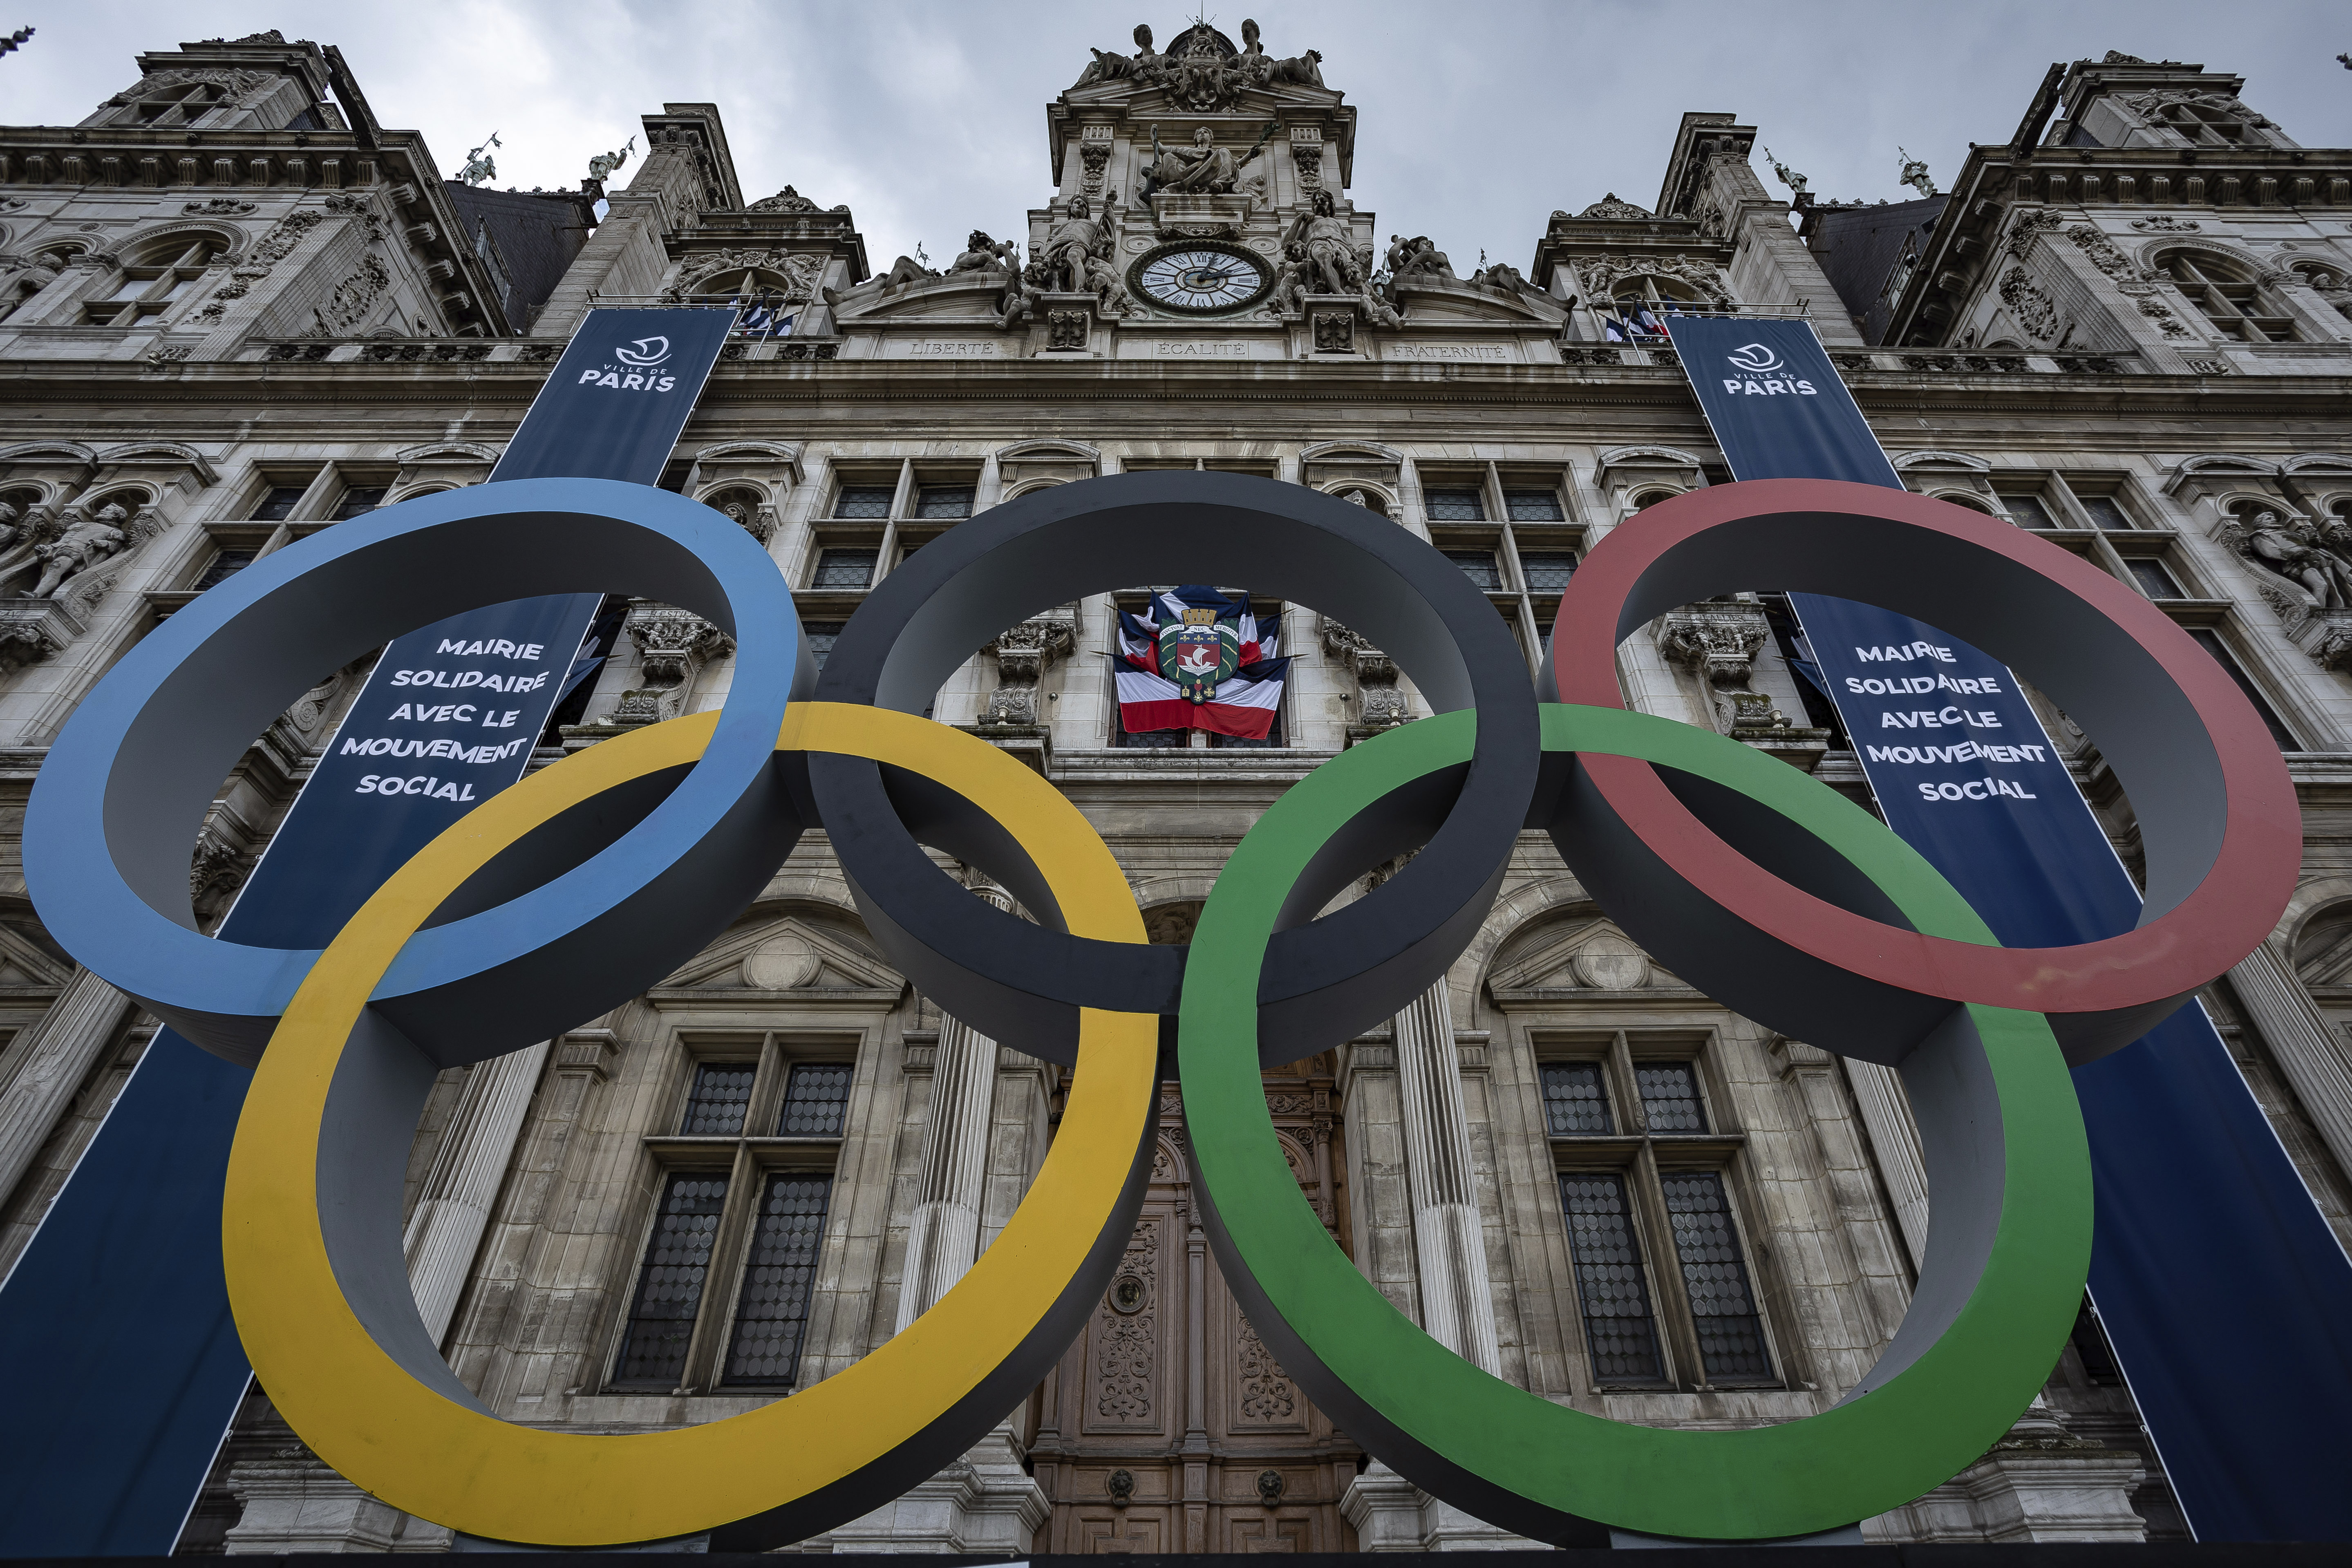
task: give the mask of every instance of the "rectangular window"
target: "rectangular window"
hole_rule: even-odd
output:
[[[849,1063],[801,1063],[793,1065],[775,1135],[785,1137],[837,1137],[842,1135],[853,1068]]]
[[[2055,529],[2060,526],[2038,496],[2026,493],[2001,493],[1999,498],[2004,509],[2020,527],[2033,530]]]
[[[1542,1095],[1549,1133],[1553,1136],[1612,1134],[1615,1131],[1599,1062],[1543,1063],[1540,1069]]]
[[[919,490],[915,513],[918,519],[962,519],[971,516],[974,497],[974,489],[969,486],[958,487],[926,486]]]
[[[841,519],[885,519],[888,517],[895,492],[894,487],[845,487],[841,489],[833,516]]]
[[[1549,489],[1507,489],[1504,493],[1507,519],[1516,521],[1565,521],[1565,514],[1557,492]]]
[[[2098,528],[2109,531],[2133,531],[2137,526],[2124,510],[2118,501],[2110,496],[2078,494],[2077,499]]]
[[[1623,1177],[1612,1173],[1569,1173],[1559,1178],[1586,1335],[1596,1380],[1603,1384],[1663,1383],[1664,1366],[1639,1243],[1634,1232]]]
[[[1683,1063],[1637,1065],[1634,1074],[1647,1127],[1652,1133],[1706,1132],[1707,1127],[1692,1066]]]
[[[1527,579],[1527,587],[1530,593],[1549,593],[1563,591],[1569,584],[1578,559],[1572,552],[1534,551],[1521,550],[1519,553],[1520,563]]]
[[[2189,628],[2189,635],[2216,660],[2240,687],[2263,720],[2283,752],[2299,752],[2305,749],[2284,724],[2261,690],[2248,676],[2230,652],[2218,633],[2209,628]]]
[[[680,1129],[681,1135],[736,1137],[741,1133],[756,1070],[755,1063],[706,1064],[698,1067]]]
[[[2152,599],[2175,599],[2186,596],[2179,584],[2160,563],[2145,559],[2132,559],[2126,563],[2135,581],[2144,593]]]
[[[216,553],[205,571],[194,585],[195,591],[200,592],[214,586],[254,562],[257,557],[257,550],[222,550]]]
[[[778,1173],[768,1177],[730,1336],[722,1381],[735,1384],[787,1386],[794,1382],[807,1321],[816,1264],[832,1182],[828,1174]]]
[[[274,485],[268,490],[252,516],[250,521],[285,521],[309,487],[307,482],[295,485]]]
[[[674,1387],[682,1374],[710,1263],[730,1180],[724,1175],[678,1173],[668,1177],[642,1267],[615,1373],[616,1382],[644,1386]]]
[[[1491,551],[1463,551],[1448,550],[1444,552],[1446,558],[1461,568],[1475,584],[1483,589],[1498,589],[1502,586],[1496,557]]]
[[[878,549],[833,549],[822,550],[811,586],[819,589],[864,589],[870,585],[879,554]]]
[[[347,488],[331,515],[337,521],[347,521],[382,506],[388,486]]]
[[[1733,1226],[1720,1173],[1664,1173],[1662,1184],[1678,1258],[1689,1299],[1706,1375],[1710,1383],[1770,1379],[1771,1368],[1737,1233]]]
[[[1434,521],[1486,521],[1481,496],[1477,489],[1433,489],[1425,492],[1429,520]]]
[[[831,649],[846,624],[841,621],[805,621],[803,626],[815,668],[821,673]]]

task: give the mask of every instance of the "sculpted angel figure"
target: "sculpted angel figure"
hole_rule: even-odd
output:
[[[1328,190],[1317,190],[1310,210],[1297,215],[1282,238],[1286,250],[1295,242],[1301,246],[1310,265],[1310,282],[1320,282],[1319,293],[1359,294],[1365,276],[1349,222],[1336,217],[1333,199]]]
[[[1165,58],[1153,51],[1151,31],[1148,25],[1136,26],[1132,37],[1139,48],[1132,58],[1114,52],[1089,49],[1095,58],[1074,85],[1074,89],[1104,82],[1151,77],[1160,69]]]
[[[1095,294],[1101,312],[1107,317],[1125,317],[1132,307],[1132,300],[1118,270],[1106,257],[1089,254],[1086,258],[1087,288]]]
[[[1304,245],[1293,242],[1286,247],[1284,259],[1277,267],[1267,301],[1276,311],[1286,314],[1297,312],[1300,308],[1301,296],[1307,291],[1310,266]]]
[[[1000,312],[1000,330],[1010,331],[1018,322],[1027,320],[1033,312],[1037,292],[1046,286],[1043,257],[1034,257],[1025,269],[1009,274]]]
[[[1109,251],[1110,237],[1106,225],[1093,218],[1086,197],[1073,198],[1066,216],[1051,229],[1043,249],[1048,289],[1062,292],[1082,292],[1087,288],[1088,258]]]
[[[57,598],[68,582],[121,552],[129,543],[129,533],[121,526],[129,517],[121,504],[108,503],[92,519],[75,508],[58,539],[36,548],[34,554],[43,564],[42,575],[29,597],[43,599]]]

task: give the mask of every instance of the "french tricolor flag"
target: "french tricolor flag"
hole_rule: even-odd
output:
[[[1280,616],[1259,617],[1251,611],[1246,594],[1229,598],[1212,586],[1186,585],[1155,594],[1142,616],[1118,612],[1119,651],[1114,661],[1121,724],[1128,733],[1193,728],[1241,739],[1262,740],[1267,736],[1278,708],[1290,659],[1279,656]],[[1235,673],[1216,684],[1212,700],[1196,703],[1182,695],[1176,682],[1159,672],[1160,628],[1182,618],[1186,609],[1213,609],[1220,622],[1231,622],[1239,643]]]

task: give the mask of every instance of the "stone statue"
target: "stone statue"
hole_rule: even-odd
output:
[[[2308,523],[2284,521],[2276,511],[2264,507],[2249,520],[2232,523],[2224,535],[2235,550],[2249,561],[2303,587],[2323,608],[2345,608],[2352,568],[2317,545],[2316,535]]]
[[[1099,83],[1134,79],[1153,79],[1162,72],[1164,58],[1153,51],[1151,31],[1148,25],[1136,26],[1132,37],[1139,48],[1132,58],[1115,53],[1089,49],[1095,58],[1074,85],[1074,89]]]
[[[1033,314],[1037,294],[1047,286],[1043,257],[1034,257],[1024,270],[1009,274],[1000,312],[1000,331],[1009,331]]]
[[[1134,306],[1118,271],[1107,257],[1089,254],[1086,259],[1087,287],[1096,296],[1100,312],[1107,317],[1125,317]]]
[[[1328,190],[1317,190],[1310,209],[1297,216],[1282,238],[1286,250],[1295,242],[1300,244],[1310,265],[1309,282],[1323,284],[1318,292],[1353,295],[1361,291],[1368,269],[1360,259],[1349,223],[1336,216],[1333,199]]]
[[[109,502],[94,518],[83,515],[79,508],[70,509],[63,530],[55,541],[37,547],[33,554],[43,563],[42,576],[29,596],[37,599],[58,599],[68,583],[121,552],[129,542],[129,534],[122,526],[129,515],[120,504]]]
[[[1155,191],[1162,190],[1207,195],[1233,193],[1240,169],[1255,159],[1277,126],[1270,121],[1253,147],[1237,160],[1229,150],[1213,145],[1213,132],[1206,126],[1196,129],[1192,148],[1165,149],[1160,142],[1158,125],[1151,127],[1155,160],[1147,172],[1143,197],[1147,201]]]
[[[1775,158],[1770,153],[1768,146],[1762,150],[1777,178],[1796,195],[1807,193],[1808,178],[1792,171]]]
[[[950,276],[970,272],[1015,271],[1013,258],[1015,247],[1012,241],[994,242],[985,231],[974,229],[968,237],[967,249],[958,255],[948,269]]]
[[[1286,245],[1284,259],[1277,265],[1268,297],[1268,304],[1278,312],[1287,314],[1299,311],[1301,296],[1306,292],[1309,279],[1310,265],[1303,244],[1293,242]]]
[[[1044,248],[1045,283],[1050,291],[1080,292],[1087,289],[1088,258],[1109,254],[1110,237],[1107,225],[1093,218],[1086,197],[1074,197],[1066,217],[1051,228]]]
[[[1242,24],[1244,48],[1235,65],[1245,82],[1252,86],[1264,87],[1271,81],[1275,61],[1264,52],[1260,40],[1261,33],[1259,26],[1255,20],[1245,18]]]
[[[467,161],[458,173],[459,181],[469,186],[477,186],[495,177],[497,173],[494,160],[485,155],[488,149],[503,145],[498,133],[494,132],[485,143],[469,151]]]
[[[589,180],[600,184],[626,163],[633,149],[635,138],[633,134],[622,149],[593,155],[589,162]]]
[[[21,531],[22,510],[16,504],[0,499],[0,552],[4,552],[16,542]]]
[[[1322,57],[1318,50],[1309,48],[1301,56],[1280,60],[1272,64],[1266,79],[1270,83],[1286,82],[1319,89],[1326,89],[1319,68]]]
[[[1938,194],[1935,184],[1929,176],[1927,164],[1922,160],[1914,159],[1898,145],[1898,156],[1903,162],[1898,182],[1914,187],[1922,198],[1932,198]]]
[[[1413,278],[1426,278],[1453,279],[1456,277],[1445,254],[1438,249],[1427,236],[1420,236],[1410,242],[1401,262],[1397,258],[1397,247],[1392,243],[1389,256],[1389,266],[1393,284]]]

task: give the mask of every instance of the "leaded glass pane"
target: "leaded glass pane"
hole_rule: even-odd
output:
[[[2116,500],[2107,496],[2080,496],[2079,500],[2098,528],[2109,531],[2132,531],[2136,526]]]
[[[1550,1135],[1610,1134],[1615,1131],[1602,1080],[1601,1068],[1597,1062],[1542,1064],[1541,1085],[1548,1129]]]
[[[1481,497],[1476,489],[1432,489],[1425,493],[1430,521],[1486,521]]]
[[[970,516],[974,498],[973,487],[924,487],[919,492],[915,516],[923,519],[961,519]]]
[[[836,1137],[842,1134],[853,1068],[848,1063],[801,1063],[791,1068],[784,1104],[777,1128],[778,1137]]]
[[[2144,559],[2133,559],[2126,563],[2136,583],[2152,599],[2179,598],[2184,596],[2182,590],[2168,571],[2158,562]]]
[[[615,1377],[625,1383],[674,1387],[683,1373],[699,1299],[702,1294],[729,1184],[725,1175],[678,1173],[668,1178],[639,1279]]]
[[[267,493],[252,516],[253,521],[280,521],[287,519],[307,489],[307,485],[272,487]]]
[[[794,1173],[772,1175],[768,1179],[739,1300],[723,1377],[730,1384],[790,1385],[794,1380],[803,1338],[832,1177]]]
[[[1507,517],[1514,521],[1562,521],[1566,519],[1557,493],[1548,489],[1511,489],[1505,492]]]
[[[1502,585],[1496,555],[1490,551],[1444,551],[1444,554],[1463,570],[1475,584],[1484,589],[1497,589]]]
[[[216,553],[213,561],[193,586],[198,592],[215,585],[254,562],[259,552],[256,550],[223,550]]]
[[[2005,510],[2019,526],[2029,529],[2053,529],[2060,526],[2038,496],[2021,493],[2007,493],[2000,497]]]
[[[894,494],[893,487],[845,487],[840,492],[834,514],[837,519],[887,519]]]
[[[803,622],[803,629],[809,646],[815,668],[821,672],[831,649],[845,626],[845,622]]]
[[[1748,1274],[1729,1213],[1721,1175],[1715,1173],[1664,1174],[1662,1184],[1707,1380],[1714,1382],[1769,1378],[1771,1371]]]
[[[1559,592],[1568,587],[1578,559],[1571,552],[1532,552],[1522,550],[1519,556],[1529,592]]]
[[[1635,1077],[1648,1130],[1654,1133],[1682,1132],[1705,1132],[1707,1129],[1703,1107],[1699,1100],[1693,1068],[1687,1064],[1654,1064],[1636,1067]]]
[[[864,589],[870,585],[879,553],[878,550],[827,549],[821,552],[812,585],[815,589]]]
[[[333,513],[335,521],[347,521],[381,506],[388,486],[352,487],[345,490]]]
[[[1633,1231],[1623,1178],[1614,1173],[1563,1173],[1559,1180],[1587,1340],[1596,1379],[1603,1383],[1663,1382],[1664,1371],[1638,1241]]]
[[[751,1064],[708,1064],[698,1067],[680,1131],[683,1136],[740,1136],[742,1130],[756,1069]]]

